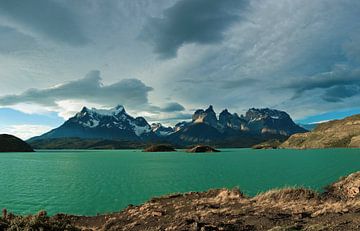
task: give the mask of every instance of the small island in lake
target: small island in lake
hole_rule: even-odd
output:
[[[143,150],[145,152],[175,152],[176,150],[175,148],[170,145],[164,144],[159,144],[155,145],[152,145],[148,147]]]
[[[4,134],[0,134],[0,152],[34,152],[34,151],[31,146],[19,138],[16,137],[12,135]]]
[[[277,140],[268,140],[270,141],[266,141],[259,144],[257,144],[251,147],[254,149],[277,149],[282,143],[281,141]]]
[[[195,153],[212,152],[220,152],[220,150],[218,150],[210,146],[204,145],[198,145],[196,146],[191,148],[187,150],[187,152],[191,153]]]

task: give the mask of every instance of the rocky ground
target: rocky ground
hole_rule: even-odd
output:
[[[327,187],[325,193],[319,194],[308,189],[296,188],[288,188],[268,191],[253,197],[248,197],[244,195],[237,189],[230,190],[226,189],[218,189],[205,192],[193,192],[182,194],[175,194],[152,199],[140,206],[130,206],[118,213],[90,217],[65,215],[59,214],[48,218],[45,212],[41,212],[37,215],[25,217],[11,215],[5,211],[0,221],[0,230],[201,230],[270,230],[275,231],[290,230],[360,230],[360,171],[342,179]]]

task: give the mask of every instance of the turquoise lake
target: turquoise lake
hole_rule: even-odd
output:
[[[45,209],[51,214],[58,212],[85,215],[93,215],[107,212],[118,211],[130,204],[140,204],[154,196],[177,192],[202,191],[212,188],[228,187],[226,188],[238,187],[246,194],[253,195],[269,189],[287,186],[303,186],[320,190],[326,185],[336,180],[341,176],[360,170],[360,149],[293,150],[262,150],[240,149],[222,149],[221,153],[191,154],[183,152],[165,153],[145,153],[138,150],[84,151],[39,151],[35,153],[0,153],[0,208],[6,208],[10,211],[19,214],[33,213]]]

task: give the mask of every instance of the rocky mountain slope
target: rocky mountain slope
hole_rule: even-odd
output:
[[[173,133],[174,133],[174,129],[170,127],[166,127],[164,126],[160,123],[152,123],[151,126],[152,131],[158,136],[160,137],[164,137],[169,135]]]
[[[0,152],[33,152],[33,150],[27,143],[20,139],[14,136],[6,134],[1,134],[0,137]]]
[[[225,189],[213,189],[206,192],[191,192],[183,194],[176,194],[155,198],[139,206],[130,205],[121,212],[95,216],[76,216],[61,214],[50,217],[43,211],[34,216],[16,216],[4,210],[0,223],[0,230],[127,230],[168,230],[232,230],[270,230],[274,231],[287,230],[306,230],[310,231],[331,230],[359,230],[360,224],[360,191],[360,172],[356,172],[328,186],[324,193],[320,194],[312,190],[300,188],[293,188],[277,189],[262,193],[254,197],[248,197],[236,189],[231,190]]]
[[[250,147],[255,144],[271,139],[285,140],[289,136],[295,133],[307,131],[295,124],[286,112],[269,109],[249,109],[245,116],[231,113],[225,109],[217,116],[211,105],[206,110],[200,109],[195,111],[191,121],[184,121],[178,124],[173,128],[164,126],[159,123],[154,123],[151,125],[142,117],[135,118],[127,114],[123,106],[118,106],[112,109],[108,110],[89,109],[85,107],[82,110],[59,127],[47,133],[29,140],[32,145],[37,148],[90,148],[88,147],[97,148],[105,147],[112,148],[123,147],[127,141],[138,146],[148,143],[169,143],[181,147],[201,143],[225,147]],[[76,138],[83,140],[75,143],[67,144],[66,142]],[[98,146],[97,141],[106,140],[106,144]],[[108,142],[112,140],[117,142]]]
[[[360,115],[354,115],[341,120],[336,120],[319,124],[312,132],[310,132],[299,134],[294,134],[279,147],[283,148],[294,148],[298,149],[315,148],[328,148],[347,147],[360,148]]]

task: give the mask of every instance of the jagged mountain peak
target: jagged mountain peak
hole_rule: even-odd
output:
[[[208,124],[213,127],[217,127],[218,125],[218,120],[216,114],[213,109],[212,105],[210,105],[206,110],[200,109],[196,110],[192,117],[192,122],[195,123],[204,123]]]
[[[276,119],[291,119],[289,115],[286,112],[274,109],[266,108],[251,108],[246,112],[245,117],[246,119],[250,121],[259,120],[267,118]]]
[[[166,136],[172,134],[174,131],[174,129],[170,127],[166,127],[164,126],[160,123],[152,123],[151,126],[152,131],[159,136]]]
[[[76,114],[76,117],[80,117],[85,116],[89,114],[92,115],[97,114],[95,115],[106,116],[115,116],[121,114],[126,114],[125,108],[121,105],[119,105],[115,107],[110,109],[102,109],[92,108],[90,109],[85,106],[84,106],[80,112]]]
[[[222,111],[221,112],[219,115],[219,116],[224,115],[231,115],[231,113],[227,110],[229,109],[225,109]]]
[[[207,113],[215,113],[212,105],[208,105],[210,106],[204,111]]]

